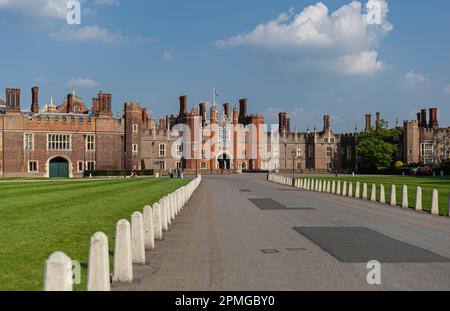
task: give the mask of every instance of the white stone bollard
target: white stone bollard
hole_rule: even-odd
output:
[[[383,184],[381,184],[380,187],[380,203],[384,204],[386,203],[385,194],[385,188]]]
[[[434,189],[433,189],[431,201],[431,214],[434,215],[439,215],[438,190]]]
[[[319,180],[319,185],[318,192],[322,192],[322,187],[323,183],[322,180]]]
[[[171,224],[171,212],[172,198],[172,194],[169,194],[167,197],[167,204],[166,208],[167,212],[167,218],[168,228]]]
[[[106,235],[102,232],[97,232],[91,237],[90,244],[89,259],[88,263],[87,284],[87,291],[110,291],[110,275],[109,252],[109,248],[108,239]]]
[[[165,231],[169,231],[169,198],[170,197],[166,196],[159,201],[162,209],[161,211],[162,215],[162,229]]]
[[[177,202],[177,198],[174,192],[173,194],[172,192],[171,197],[172,197],[170,211],[170,217],[171,221],[174,221],[175,219],[175,211]]]
[[[72,266],[72,260],[65,253],[61,252],[55,252],[49,256],[45,263],[44,274],[44,291],[73,291]]]
[[[391,189],[390,204],[391,206],[395,206],[397,205],[396,200],[396,186],[394,185],[392,185]]]
[[[376,197],[377,199],[376,190],[376,185],[374,184],[372,184],[371,193],[371,202],[375,202],[377,201]]]
[[[339,195],[341,195],[341,183],[342,182],[338,181],[337,184],[336,194]]]
[[[327,190],[326,188],[327,193],[331,193],[331,182],[329,179],[327,182]]]
[[[353,183],[351,182],[349,182],[348,191],[348,197],[353,197]]]
[[[361,198],[360,193],[360,182],[356,182],[355,191],[355,198],[359,198],[357,199]]]
[[[416,211],[422,211],[422,188],[419,186],[417,186],[416,191],[415,208]]]
[[[363,186],[362,199],[367,200],[368,198],[368,194],[367,183],[363,183]]]
[[[154,232],[154,236],[155,240],[161,240],[163,239],[161,221],[161,209],[159,203],[155,203],[153,206],[153,218]]]
[[[342,192],[342,196],[347,196],[347,181],[344,181],[343,186]]]
[[[121,282],[132,282],[133,278],[132,256],[131,235],[130,223],[126,220],[121,220],[117,223],[116,232],[115,244],[114,259],[114,266],[113,281],[114,283]]]
[[[402,208],[409,208],[408,195],[408,189],[406,185],[403,185],[402,194]]]
[[[336,183],[334,179],[332,182],[332,184],[331,193],[334,194],[336,194]]]
[[[155,248],[154,230],[153,225],[153,211],[151,207],[151,206],[146,205],[143,210],[144,232],[144,241],[145,247],[147,250],[151,250]]]
[[[145,264],[145,249],[144,236],[143,215],[139,212],[134,212],[131,217],[131,225],[132,247],[132,262],[135,264]]]
[[[311,189],[311,181],[309,178],[307,181],[307,190],[310,191]]]

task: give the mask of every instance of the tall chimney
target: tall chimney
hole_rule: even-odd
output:
[[[187,112],[187,96],[185,95],[181,96],[180,97],[180,110],[179,115],[181,116],[185,116]]]
[[[73,93],[71,93],[67,95],[67,109],[66,113],[68,113],[72,111],[73,103],[74,96]],[[100,103],[102,106],[103,102],[104,98],[103,95],[101,99],[100,97]],[[102,108],[104,107],[100,107]]]
[[[206,111],[206,104],[204,103],[200,103],[199,106],[199,114],[202,118],[202,121],[205,117]]]
[[[421,127],[426,127],[428,126],[427,121],[427,111],[426,109],[422,109],[421,112],[421,123],[418,125]]]
[[[381,117],[380,112],[376,112],[376,129],[379,129],[381,126]]]
[[[429,126],[434,128],[438,128],[439,126],[437,114],[437,108],[431,108],[429,109],[430,115],[430,119]]]
[[[239,120],[238,116],[238,112],[239,113],[237,109],[233,109],[233,123],[234,125],[238,125]]]
[[[323,127],[323,131],[324,133],[330,130],[330,116],[328,115],[324,115],[323,118],[323,123],[324,121]]]
[[[286,117],[286,113],[284,112],[280,112],[279,115],[279,131],[280,133],[284,132],[285,129],[286,131],[286,126],[285,128],[286,123],[285,121]]]
[[[7,112],[11,112],[15,111],[15,100],[14,89],[8,88],[5,89],[6,97],[6,110]]]
[[[240,106],[240,113],[239,117],[242,118],[248,117],[247,116],[247,99],[241,99],[239,100]]]
[[[33,87],[31,91],[32,91],[32,100],[31,111],[36,114],[40,113],[39,112],[39,108],[38,99],[39,88],[36,86],[34,87]]]
[[[370,114],[366,114],[366,124],[365,129],[368,130],[372,128],[372,115]]]
[[[421,114],[419,111],[417,114],[417,120],[420,127],[422,121],[421,120]]]
[[[285,121],[286,123],[285,127],[288,133],[289,133],[291,128],[290,127],[290,118],[286,118],[285,120],[287,121]]]
[[[166,128],[165,119],[160,119],[159,122],[159,130],[164,131]]]
[[[212,106],[210,109],[210,122],[213,124],[217,123],[217,111],[215,106]]]
[[[230,104],[228,103],[224,103],[226,104],[223,104],[224,109],[224,113],[227,119],[228,117],[229,119],[230,113]]]
[[[6,91],[6,111],[9,112],[19,112],[21,111],[20,106],[20,89],[16,89],[8,88],[4,91]]]

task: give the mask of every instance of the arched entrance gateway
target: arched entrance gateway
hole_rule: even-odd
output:
[[[62,157],[55,157],[49,161],[49,177],[52,178],[68,178],[69,176],[69,161],[66,159]]]
[[[223,154],[219,154],[217,158],[217,165],[219,169],[231,170],[231,157],[226,153],[221,153]]]

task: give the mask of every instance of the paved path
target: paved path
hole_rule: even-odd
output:
[[[450,290],[450,234],[450,219],[437,217],[411,211],[321,193],[307,192],[267,182],[264,175],[205,176],[201,186],[154,251],[147,252],[148,265],[134,266],[136,279],[132,284],[114,286],[114,290]],[[382,285],[368,285],[366,279],[368,271],[366,258],[382,261]],[[264,199],[253,203],[248,199]]]

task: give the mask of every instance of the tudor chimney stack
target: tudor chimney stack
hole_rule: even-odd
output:
[[[365,129],[366,130],[372,129],[372,115],[370,114],[366,114],[365,117],[366,122]]]
[[[38,114],[39,112],[39,107],[38,98],[39,88],[36,86],[31,89],[32,93],[32,101],[31,110],[34,114]]]

